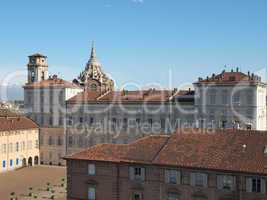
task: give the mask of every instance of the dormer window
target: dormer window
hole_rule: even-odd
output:
[[[229,79],[229,81],[235,81],[235,79],[236,81],[235,76],[230,76]]]

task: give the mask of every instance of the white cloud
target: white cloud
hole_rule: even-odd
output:
[[[132,2],[137,3],[144,3],[144,0],[132,0]]]

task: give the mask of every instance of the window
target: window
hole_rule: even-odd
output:
[[[32,149],[32,141],[28,141],[28,149]]]
[[[139,127],[140,127],[140,122],[141,122],[140,118],[137,118],[136,121],[136,126]]]
[[[97,85],[95,84],[91,84],[91,90],[93,91],[97,91]]]
[[[201,187],[207,187],[207,174],[201,173],[191,173],[191,184],[192,186]]]
[[[22,144],[22,149],[25,150],[25,141],[23,141]]]
[[[51,136],[49,136],[48,143],[51,147],[53,144],[53,137]]]
[[[248,192],[261,193],[265,193],[266,191],[266,180],[262,178],[258,177],[247,177],[246,180],[246,191]]]
[[[216,91],[215,90],[211,90],[209,94],[209,101],[211,105],[214,105],[216,102]]]
[[[170,192],[172,193],[168,193],[167,198],[167,200],[178,200],[178,194],[176,193]]]
[[[4,144],[2,146],[2,153],[6,153],[7,151],[7,146],[8,145]]]
[[[227,104],[227,96],[228,98],[227,90],[223,90],[222,93],[222,104],[225,104],[223,105]]]
[[[53,117],[49,117],[49,125],[52,126],[53,126]]]
[[[19,159],[17,157],[16,162],[17,167],[19,164]]]
[[[117,122],[116,118],[112,118],[112,130],[115,131],[116,130]]]
[[[89,187],[88,190],[88,200],[95,200],[96,198],[96,193],[95,195],[96,191],[94,187]]]
[[[235,76],[230,76],[229,79],[229,81],[235,81],[236,80]]]
[[[68,125],[72,125],[73,123],[73,121],[72,116],[69,116],[68,119]]]
[[[95,175],[96,173],[95,164],[88,164],[88,175]]]
[[[125,118],[123,120],[123,128],[126,129],[127,129],[128,125],[128,120],[129,119]]]
[[[253,91],[248,90],[246,93],[247,103],[248,105],[252,105],[253,103]]]
[[[62,143],[62,139],[61,136],[58,136],[57,143],[58,146],[61,146],[63,142]]]
[[[235,178],[234,176],[224,175],[218,175],[217,178],[217,188],[223,190],[221,189],[225,190],[229,190],[234,191],[235,189]]]
[[[9,152],[13,152],[13,144],[11,143],[9,143]]]
[[[73,145],[73,136],[69,136],[69,138],[68,143],[71,148]]]
[[[20,143],[16,142],[16,152],[19,152],[19,144]]]
[[[153,121],[150,117],[148,120],[148,122],[150,127],[152,127],[153,123]]]
[[[13,161],[14,160],[10,159],[10,167],[13,167]]]
[[[45,78],[45,72],[42,72],[42,74],[41,79],[44,80]],[[44,60],[41,61],[44,62]]]
[[[6,168],[6,161],[4,159],[2,162],[2,168]]]
[[[94,118],[92,117],[90,117],[90,125],[93,125],[94,121]]]
[[[180,182],[180,172],[176,170],[165,170],[165,177],[166,183],[173,184],[179,184]]]
[[[130,180],[143,181],[145,180],[145,168],[137,167],[130,167],[129,170],[130,176]]]
[[[240,92],[236,92],[233,96],[232,99],[233,97],[232,102],[233,104],[237,104],[240,105]]]
[[[142,193],[140,192],[134,192],[133,194],[133,198],[131,199],[136,200],[142,200]]]
[[[161,128],[164,129],[165,129],[166,123],[165,119],[162,118],[160,121],[161,123]]]
[[[79,120],[80,123],[83,123],[84,119],[83,121],[83,117],[80,117]]]

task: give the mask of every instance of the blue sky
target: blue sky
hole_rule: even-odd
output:
[[[109,73],[119,86],[130,81],[143,85],[155,83],[168,87],[169,83],[169,71],[172,70],[172,87],[177,87],[181,84],[193,82],[200,76],[205,77],[214,72],[220,72],[224,69],[224,65],[228,65],[228,69],[238,66],[243,71],[255,71],[265,68],[267,64],[267,0],[143,0],[49,0],[44,1],[32,0],[20,1],[16,0],[0,1],[0,79],[17,70],[22,70],[26,68],[27,56],[38,51],[48,56],[51,73],[59,73],[64,79],[71,80],[79,75],[88,59],[90,51],[91,41],[95,41],[98,57],[102,64],[105,72]],[[21,84],[24,80],[14,80]]]

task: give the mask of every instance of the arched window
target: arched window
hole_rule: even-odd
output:
[[[97,85],[95,84],[91,84],[91,91],[97,91]]]

